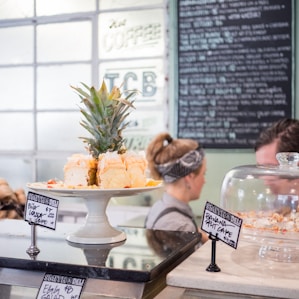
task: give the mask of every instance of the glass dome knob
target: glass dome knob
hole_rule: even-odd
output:
[[[299,159],[299,153],[295,152],[281,152],[276,154],[276,159],[278,160],[280,167],[292,167],[296,168],[298,167]]]

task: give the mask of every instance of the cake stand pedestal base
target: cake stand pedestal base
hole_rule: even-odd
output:
[[[67,241],[75,243],[86,244],[102,244],[115,243],[120,242],[126,240],[126,234],[112,227],[109,222],[106,214],[106,210],[108,203],[110,199],[110,196],[106,194],[106,196],[101,196],[101,198],[90,196],[82,197],[84,198],[88,213],[87,213],[85,225],[75,232],[71,233],[66,237]]]

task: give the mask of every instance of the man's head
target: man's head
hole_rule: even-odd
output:
[[[275,155],[279,152],[299,152],[299,120],[286,118],[278,121],[268,128],[262,131],[256,142],[255,148],[256,156],[256,160],[257,164],[262,165],[272,164],[277,166],[278,162]]]

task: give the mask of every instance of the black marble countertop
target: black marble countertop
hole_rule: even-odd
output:
[[[55,231],[41,226],[36,226],[36,245],[40,251],[36,257],[30,257],[26,251],[31,245],[31,225],[22,220],[13,220],[5,219],[0,221],[0,267],[34,271],[99,279],[146,283],[169,271],[190,255],[200,240],[197,235],[193,233],[150,230],[141,228],[123,227],[117,228],[125,232],[127,238],[125,242],[101,245],[89,245],[70,243],[65,239],[68,233],[77,229],[80,224],[57,223]]]

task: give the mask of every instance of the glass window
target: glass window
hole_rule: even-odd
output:
[[[87,60],[91,60],[92,35],[91,30],[91,21],[81,21],[83,22],[60,23],[41,25],[37,26],[37,58],[38,62],[72,61]]]
[[[32,63],[34,58],[33,49],[34,49],[33,44],[33,26],[22,26],[20,27],[0,28],[1,51],[0,60],[0,64],[13,64],[28,63]]]
[[[96,7],[96,0],[62,0],[64,1],[58,0],[36,0],[36,6],[37,14],[38,16],[47,15],[52,15],[69,13],[73,13],[77,12],[81,13],[89,11],[94,11]]]
[[[43,181],[47,181],[51,179],[63,180],[63,168],[66,162],[66,159],[60,159],[62,160],[54,159],[39,159],[38,163],[37,164],[37,172],[38,174],[37,181],[41,182]]]
[[[132,112],[128,117],[128,121],[129,119],[130,123],[124,135],[149,135],[153,136],[153,132],[160,132],[162,127],[164,126],[164,111],[162,110],[158,111],[154,110],[153,111],[149,110],[143,110],[145,111]],[[142,134],[135,134],[138,132],[142,132]]]
[[[33,131],[34,133],[33,114],[31,113],[0,113],[0,135],[1,137],[0,150],[33,150],[34,146],[34,138]]]
[[[38,139],[38,149],[44,151],[63,151],[80,152],[84,151],[84,146],[83,141],[78,137],[82,136],[86,136],[85,129],[80,125],[81,115],[78,108],[78,112],[60,112],[38,113],[37,117]]]
[[[0,155],[0,166],[1,164],[0,173],[0,177],[5,179],[9,184],[11,188],[15,189],[22,188],[28,183],[32,181],[33,166],[29,158],[23,157],[19,158],[13,157],[1,157]]]
[[[127,147],[142,151],[154,134],[165,129],[165,96],[166,92],[165,79],[165,0],[139,0],[63,0],[0,0],[0,37],[1,45],[0,68],[0,132],[1,136],[0,151],[1,174],[13,187],[35,180],[43,181],[53,178],[63,179],[63,169],[67,156],[73,153],[87,153],[85,144],[80,137],[87,137],[88,133],[79,123],[83,117],[79,110],[81,99],[70,86],[80,86],[81,82],[99,87],[104,79],[110,91],[113,85],[122,86],[122,91],[129,89],[138,89],[140,93],[135,102],[136,108],[129,117],[131,122],[123,134],[127,139]]]
[[[99,0],[99,5],[101,10],[108,9],[114,9],[132,7],[144,6],[153,5],[163,5],[164,0],[150,0],[152,1],[144,0]]]
[[[9,19],[24,18],[28,18],[33,16],[34,8],[34,0],[0,0],[0,19]]]
[[[147,56],[151,57],[158,55],[163,55],[164,51],[164,14],[163,9],[153,9],[155,10],[133,11],[124,12],[106,13],[101,14],[99,20],[99,56],[103,58],[120,58],[124,57],[129,58],[135,58]]]
[[[0,86],[1,97],[0,104],[0,110],[4,110],[7,109],[11,110],[18,109],[33,109],[34,102],[33,93],[33,69],[30,67],[14,67],[12,68],[0,68],[0,79],[1,77]]]
[[[165,84],[164,80],[165,76],[164,64],[164,60],[162,59],[142,59],[144,60],[137,59],[133,61],[122,61],[102,63],[99,68],[100,78],[104,78],[108,89],[110,90],[114,85],[119,86],[123,85],[122,91],[136,89],[140,92],[136,98],[134,105],[137,110],[150,107],[154,107],[158,110],[161,110],[161,106],[163,106],[164,98],[164,92]]]
[[[73,109],[77,110],[80,99],[75,93],[71,86],[78,86],[82,81],[90,86],[91,78],[91,68],[90,64],[74,64],[70,65],[66,64],[67,65],[62,65],[42,66],[38,67],[37,74],[38,79],[37,84],[37,109]]]

